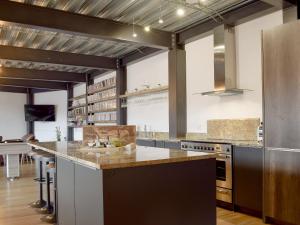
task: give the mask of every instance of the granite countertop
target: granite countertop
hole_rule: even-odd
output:
[[[187,161],[207,159],[216,157],[216,155],[212,153],[195,152],[161,148],[138,146],[133,150],[127,150],[123,148],[105,149],[103,153],[98,152],[95,148],[91,149],[87,146],[83,146],[81,142],[39,142],[35,143],[27,143],[36,148],[56,155],[56,156],[70,160],[85,166],[97,169],[110,169],[132,167],[167,163],[182,162]]]
[[[151,140],[166,141],[175,142],[179,142],[183,140],[196,141],[208,142],[219,143],[229,143],[236,146],[247,147],[251,147],[262,148],[263,146],[263,144],[253,140],[238,140],[220,139],[201,138],[187,138],[185,137],[173,139],[161,138],[148,138],[140,137],[142,138],[137,137],[137,139],[144,140]]]

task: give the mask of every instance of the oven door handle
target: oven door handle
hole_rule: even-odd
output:
[[[230,155],[218,154],[216,158],[216,160],[223,161],[231,160],[231,156]]]

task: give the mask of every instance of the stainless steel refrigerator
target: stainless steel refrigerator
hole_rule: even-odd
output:
[[[264,218],[268,221],[280,221],[289,224],[300,224],[300,22],[296,21],[273,28],[269,30],[264,30],[262,35],[263,59],[264,126]]]

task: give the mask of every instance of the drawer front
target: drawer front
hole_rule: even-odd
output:
[[[232,203],[232,190],[230,190],[222,188],[217,187],[216,190],[216,196],[217,200],[224,201],[222,202]]]

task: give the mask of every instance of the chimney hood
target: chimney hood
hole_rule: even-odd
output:
[[[221,96],[228,96],[240,94],[244,94],[244,89],[237,89],[236,68],[236,58],[235,39],[234,28],[225,24],[217,27],[213,30],[214,36],[214,90],[202,93],[202,95]]]

